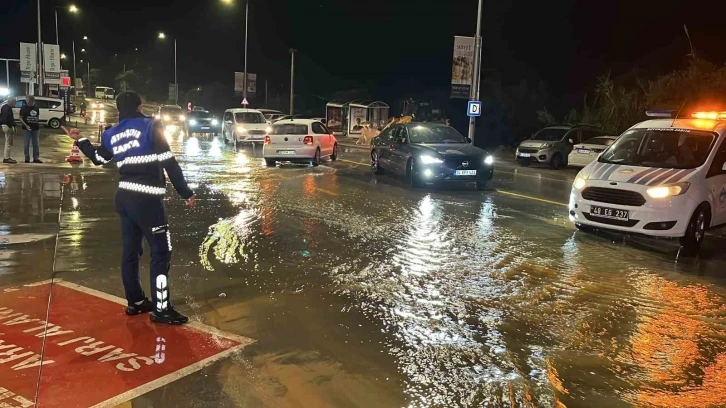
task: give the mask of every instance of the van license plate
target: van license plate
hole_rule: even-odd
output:
[[[531,154],[529,153],[519,153],[519,157],[531,157]]]
[[[590,150],[584,149],[579,149],[578,152],[580,154],[590,154]]]
[[[295,151],[293,150],[278,150],[277,153],[281,155],[294,155],[295,153]]]
[[[629,211],[604,207],[594,206],[590,206],[590,215],[605,218],[622,221],[629,221]]]
[[[476,174],[476,170],[455,170],[455,175],[458,176],[475,176]]]

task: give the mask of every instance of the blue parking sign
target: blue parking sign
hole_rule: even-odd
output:
[[[467,115],[471,117],[477,116],[481,116],[481,107],[482,105],[480,101],[469,101],[468,104]]]

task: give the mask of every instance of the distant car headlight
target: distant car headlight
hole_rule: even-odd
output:
[[[487,165],[492,165],[494,163],[494,159],[493,156],[489,155],[485,157],[484,162]]]
[[[185,115],[180,115],[179,118],[179,120],[184,121],[186,119]]]
[[[236,128],[236,132],[239,133],[247,133],[247,129],[245,127],[241,126],[237,126]]]
[[[443,160],[440,159],[435,157],[429,156],[421,156],[420,159],[423,164],[442,164]]]
[[[656,199],[669,197],[681,195],[685,193],[688,189],[690,187],[690,183],[686,182],[667,185],[663,185],[651,187],[646,190],[647,194],[652,198],[656,198]]]
[[[584,188],[586,185],[586,180],[583,178],[579,176],[577,176],[573,184],[573,186],[576,190],[580,190]]]
[[[164,115],[163,118],[165,121],[169,121],[171,119],[170,115]]]
[[[191,119],[188,121],[189,125],[192,125],[193,126],[197,124],[197,121],[193,119]]]
[[[213,126],[217,126],[219,122],[218,121],[217,119],[212,119],[211,123]]]
[[[271,133],[273,129],[271,128],[273,127],[268,126],[265,130],[265,131],[267,134]]]

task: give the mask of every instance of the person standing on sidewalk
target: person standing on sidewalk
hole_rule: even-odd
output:
[[[23,126],[24,146],[24,151],[25,163],[30,163],[29,147],[32,140],[33,147],[33,163],[43,163],[39,158],[39,108],[35,104],[35,97],[29,94],[26,98],[26,102],[20,109],[20,119]]]
[[[12,108],[14,108],[16,104],[16,98],[12,97],[7,100],[7,103],[0,108],[0,133],[5,136],[3,163],[10,164],[16,164],[17,162],[10,157],[11,151],[11,147],[13,143],[13,139],[15,132],[15,120]]]
[[[133,315],[151,312],[151,321],[170,324],[185,324],[189,319],[173,308],[169,292],[169,272],[172,247],[167,215],[163,201],[166,190],[165,170],[179,195],[186,200],[187,206],[195,206],[195,194],[189,187],[164,135],[161,123],[142,114],[142,101],[138,92],[124,91],[117,96],[116,104],[119,114],[119,123],[103,132],[101,145],[95,147],[88,139],[82,138],[79,129],[64,129],[69,136],[76,140],[81,151],[96,165],[101,165],[113,160],[119,169],[120,180],[115,198],[115,206],[120,218],[123,243],[121,271],[127,302],[126,315]],[[151,262],[150,271],[152,299],[147,299],[140,283],[139,261],[144,237],[151,247]]]

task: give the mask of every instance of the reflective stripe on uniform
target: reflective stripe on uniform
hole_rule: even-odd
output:
[[[128,157],[118,162],[117,165],[119,168],[127,164],[146,164],[156,162],[161,162],[170,159],[174,157],[172,152],[168,151],[160,154],[151,154],[147,155],[135,156]]]
[[[122,189],[150,195],[166,195],[166,188],[162,187],[151,186],[125,181],[120,181],[118,187],[120,189]]]

